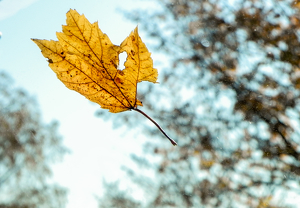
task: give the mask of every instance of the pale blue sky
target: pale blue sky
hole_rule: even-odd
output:
[[[72,153],[66,156],[62,163],[54,166],[54,180],[69,189],[69,199],[68,208],[96,208],[97,204],[94,195],[103,193],[101,187],[103,178],[110,180],[121,179],[126,182],[123,172],[119,166],[130,163],[129,153],[142,153],[142,144],[145,140],[145,135],[130,130],[125,124],[120,130],[113,129],[110,121],[105,121],[93,115],[99,106],[90,102],[79,94],[66,88],[57,78],[49,67],[47,62],[38,48],[29,38],[48,39],[56,39],[55,32],[61,30],[61,25],[65,23],[66,13],[70,8],[76,9],[80,14],[84,13],[91,23],[97,21],[102,31],[108,35],[114,44],[120,44],[137,25],[124,18],[117,8],[128,9],[143,7],[149,7],[149,3],[131,0],[63,0],[54,0],[50,1],[42,0],[1,0],[0,5],[0,31],[2,35],[0,42],[0,69],[8,72],[14,79],[17,85],[23,87],[37,98],[44,120],[48,122],[54,119],[58,120],[60,124],[60,132],[64,138],[65,145],[71,149]],[[128,112],[135,116],[141,116],[133,112]],[[169,145],[167,139],[164,144]],[[146,39],[141,35],[144,41]]]

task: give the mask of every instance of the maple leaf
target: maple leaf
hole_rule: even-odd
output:
[[[170,140],[173,145],[177,145],[177,143],[169,137],[155,121],[136,106],[142,106],[142,102],[137,99],[137,84],[142,81],[147,81],[156,83],[158,75],[157,69],[153,68],[153,61],[150,56],[151,54],[139,36],[137,27],[119,46],[112,44],[108,36],[99,29],[97,21],[92,24],[86,19],[84,15],[79,15],[76,10],[70,10],[67,14],[67,25],[63,25],[62,32],[56,32],[58,41],[50,40],[31,39],[39,46],[44,57],[48,58],[49,66],[56,74],[57,76],[69,89],[77,91],[91,101],[99,104],[101,108],[108,109],[113,113],[117,113],[129,110],[134,110],[140,113],[153,122],[166,137]],[[119,64],[119,54],[126,51],[127,57],[125,64],[125,69],[121,70],[117,68]]]

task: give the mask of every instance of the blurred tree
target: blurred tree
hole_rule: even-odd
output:
[[[139,202],[135,202],[135,200],[131,198],[131,196],[126,191],[122,191],[119,189],[119,185],[117,182],[109,183],[108,183],[104,181],[103,184],[104,184],[105,194],[105,199],[99,198],[99,208],[130,208],[139,207],[141,206]]]
[[[156,143],[152,140],[146,144],[145,152],[156,155],[160,158],[159,162],[152,162],[142,157],[132,156],[138,167],[154,171],[155,177],[147,177],[130,168],[126,168],[129,175],[145,194],[145,207],[298,207],[300,194],[300,90],[300,36],[300,1],[262,0],[240,0],[226,1],[204,0],[160,0],[155,10],[130,11],[127,15],[141,26],[153,40],[152,47],[166,55],[166,60],[170,60],[160,72],[159,78],[161,83],[159,86],[146,86],[139,91],[140,98],[143,102],[145,111],[150,113],[163,126],[167,126],[166,131],[180,144],[175,148],[167,143]],[[115,122],[119,125],[125,121],[127,125],[137,126],[154,138],[162,136],[156,129],[144,124],[141,117],[134,117],[132,112],[118,116]],[[100,111],[99,116],[114,117]]]
[[[0,208],[56,208],[65,207],[66,201],[66,189],[54,184],[49,184],[49,178],[51,174],[50,164],[60,159],[65,154],[67,150],[62,143],[62,139],[57,130],[57,123],[43,124],[37,104],[24,90],[14,87],[13,82],[4,72],[0,72]]]

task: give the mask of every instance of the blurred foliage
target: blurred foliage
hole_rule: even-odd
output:
[[[105,193],[106,199],[98,198],[99,202],[99,208],[127,208],[140,207],[140,203],[137,202],[133,199],[131,197],[128,193],[128,191],[122,191],[119,189],[119,185],[117,182],[109,183],[108,183],[104,181],[103,183],[105,191],[107,191]]]
[[[14,86],[13,81],[6,73],[0,71],[0,166],[0,208],[56,208],[65,207],[67,190],[55,184],[49,184],[49,178],[52,173],[50,168],[50,164],[61,159],[68,150],[63,146],[61,136],[58,134],[57,123],[43,124],[37,104],[33,98],[29,96],[27,92]]]
[[[160,86],[146,86],[138,91],[146,112],[152,112],[152,116],[163,126],[167,126],[166,131],[180,144],[175,148],[167,143],[155,143],[152,138],[162,137],[158,131],[142,122],[141,118],[125,113],[114,121],[119,125],[124,121],[128,125],[136,126],[152,137],[150,142],[145,145],[146,157],[133,157],[140,171],[127,167],[128,175],[144,194],[143,207],[296,207],[300,196],[300,90],[300,36],[300,1],[262,0],[238,0],[230,1],[200,0],[157,0],[158,4],[155,10],[140,10],[127,12],[127,16],[135,22],[139,22],[139,27],[150,36],[153,48],[170,62],[162,64],[159,76]],[[154,177],[146,177],[140,170],[154,171]],[[153,155],[161,159],[152,162],[146,159]],[[99,116],[114,117],[104,113],[99,113]],[[106,200],[116,200],[110,197]]]

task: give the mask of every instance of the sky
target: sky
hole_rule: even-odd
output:
[[[126,125],[118,129],[114,129],[111,122],[95,117],[95,113],[99,108],[98,104],[93,104],[79,94],[66,88],[56,77],[55,73],[49,68],[46,60],[42,55],[39,48],[30,40],[31,38],[56,40],[55,31],[61,31],[61,25],[65,24],[66,13],[70,8],[75,9],[81,14],[85,15],[90,22],[97,22],[102,31],[108,35],[113,43],[119,45],[139,23],[131,22],[124,17],[119,9],[128,10],[137,8],[153,6],[153,4],[145,1],[125,0],[54,0],[50,1],[40,0],[1,0],[0,5],[0,70],[4,70],[10,74],[15,81],[16,85],[24,88],[37,99],[44,121],[49,122],[53,120],[59,121],[59,130],[64,139],[64,143],[71,151],[62,162],[53,166],[53,180],[63,186],[69,188],[68,203],[67,208],[98,207],[94,196],[103,194],[102,183],[103,179],[109,181],[122,180],[126,179],[125,173],[119,168],[123,165],[130,164],[130,153],[141,154],[143,142],[147,139],[139,132],[130,130]],[[142,40],[148,44],[141,31]],[[128,112],[135,116],[141,116],[132,112]],[[165,144],[169,145],[167,139]]]

